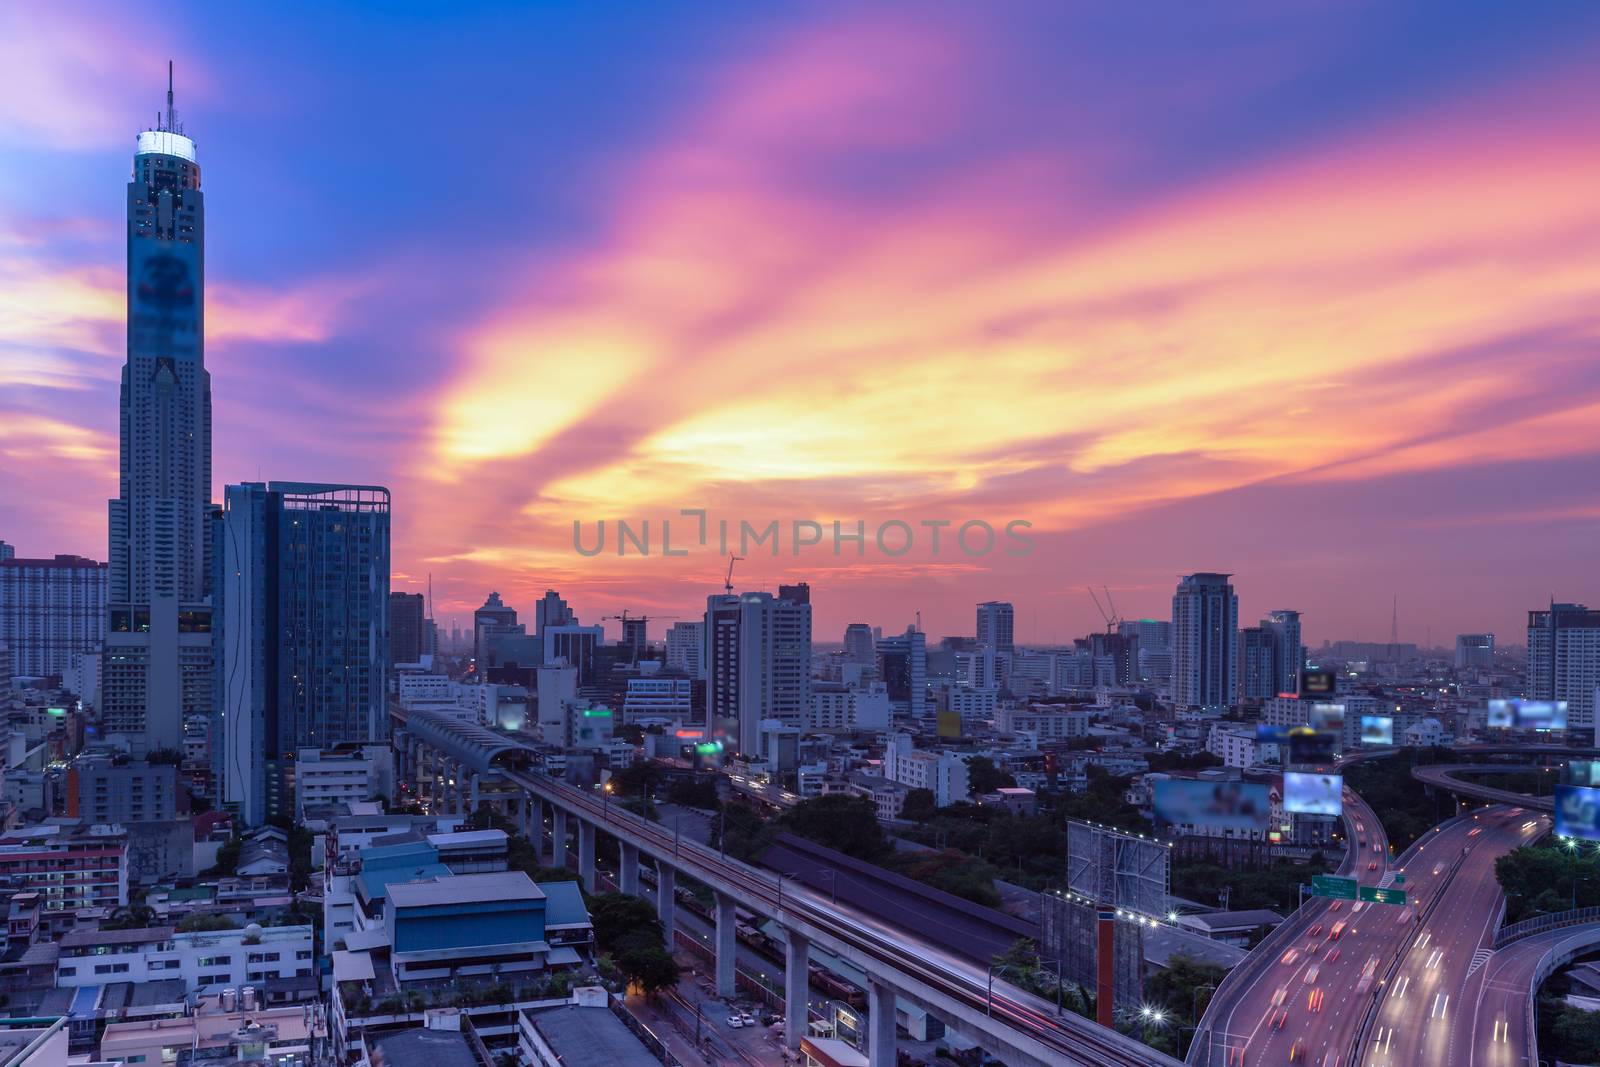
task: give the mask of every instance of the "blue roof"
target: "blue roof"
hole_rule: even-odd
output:
[[[538,883],[538,888],[546,894],[545,923],[547,928],[590,924],[590,918],[584,903],[580,883],[576,881]]]
[[[364,868],[359,878],[364,897],[370,901],[384,899],[387,895],[387,888],[390,884],[416,881],[453,876],[453,872],[443,864],[435,862],[418,865],[406,866],[381,866],[375,869]]]
[[[102,985],[86,985],[80,987],[73,995],[69,1014],[75,1017],[88,1018],[94,1015],[99,996],[103,989]]]
[[[423,840],[393,845],[363,847],[358,853],[364,869],[379,867],[437,862],[438,858],[437,850],[430,844]]]

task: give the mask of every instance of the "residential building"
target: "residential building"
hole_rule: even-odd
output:
[[[97,654],[105,636],[107,617],[108,565],[73,555],[58,555],[51,559],[0,558],[0,644],[10,649],[10,677],[66,677],[73,673],[80,655]]]
[[[1493,633],[1457,634],[1455,645],[1454,665],[1457,670],[1487,668],[1494,667],[1495,638]]]
[[[709,596],[705,615],[707,723],[713,739],[723,742],[726,751],[759,758],[761,722],[773,718],[789,726],[804,726],[812,711],[810,692],[811,606],[763,593]]]
[[[215,1000],[191,1014],[107,1023],[99,1043],[99,1060],[109,1063],[121,1062],[129,1067],[158,1067],[166,1063],[180,1067],[231,1067],[235,1064],[257,1063],[279,1067],[307,1067],[328,1061],[325,1052],[328,1034],[324,1011],[308,1011],[303,1005],[267,1006],[259,1002],[259,990],[252,986],[249,996],[237,989],[231,998],[218,994]],[[230,1002],[238,1006],[232,1011],[224,1007]]]
[[[887,687],[881,683],[870,683],[864,686],[852,686],[841,683],[813,682],[811,686],[811,711],[809,726],[812,730],[841,732],[874,731],[887,728],[891,720]]]
[[[210,609],[211,423],[210,378],[204,364],[204,200],[194,142],[178,129],[169,87],[167,114],[157,129],[139,133],[126,202],[127,266],[127,356],[120,379],[119,494],[108,502],[108,616],[100,714],[103,733],[125,737],[136,753],[181,748],[185,716],[211,713],[213,696]]]
[[[1300,673],[1306,662],[1299,611],[1281,609],[1270,612],[1261,623],[1261,627],[1273,636],[1273,661],[1278,693],[1298,692]]]
[[[428,650],[427,629],[428,623],[425,612],[425,598],[421,593],[390,592],[388,609],[390,649],[389,660],[391,664],[418,664]]]
[[[682,723],[695,718],[693,697],[694,681],[691,677],[658,674],[653,676],[628,679],[623,708],[623,723],[631,723],[652,720]]]
[[[224,509],[216,523],[218,577],[215,593],[218,712],[213,728],[214,786],[219,803],[252,826],[296,811],[288,780],[297,750],[386,741],[390,732],[386,697],[389,663],[390,493],[383,487],[273,481],[227,486]]]
[[[188,993],[209,994],[247,985],[260,985],[269,980],[311,976],[314,970],[312,925],[298,925],[182,933],[169,925],[127,930],[86,929],[69,931],[59,939],[61,951],[56,970],[56,984],[61,987],[93,986],[122,981],[137,983],[174,979],[183,980]]]
[[[966,760],[950,752],[919,751],[908,747],[910,739],[902,734],[898,743],[891,743],[886,749],[883,764],[885,777],[910,789],[927,789],[934,794],[936,804],[941,807],[971,799]]]
[[[1206,751],[1220,758],[1227,767],[1247,768],[1278,758],[1278,744],[1259,742],[1255,724],[1244,724],[1212,722],[1207,736]]]
[[[1534,699],[1567,701],[1568,732],[1593,737],[1595,727],[1596,691],[1600,684],[1600,613],[1579,604],[1553,604],[1547,609],[1530,611],[1528,617],[1528,695]]]
[[[1223,712],[1232,705],[1237,687],[1237,666],[1236,662],[1238,602],[1227,573],[1199,572],[1182,578],[1173,599],[1173,700],[1176,707],[1207,712]]]
[[[956,686],[949,689],[946,694],[948,710],[957,714],[963,722],[984,722],[995,718],[998,706],[998,690],[992,687],[978,687]]]
[[[1008,602],[991,601],[978,604],[976,611],[976,639],[978,646],[992,648],[998,651],[1009,652],[1014,649],[1014,606]]]
[[[107,825],[172,820],[178,818],[180,785],[178,765],[92,757],[76,760],[67,771],[66,812],[69,817],[80,819],[87,824]],[[183,810],[187,816],[188,804],[184,796]]]
[[[1119,622],[1118,632],[1136,639],[1139,675],[1141,680],[1148,683],[1161,684],[1170,681],[1172,670],[1172,623],[1166,620],[1140,619]]]
[[[1054,707],[1047,705],[1038,705],[1030,707],[1002,707],[997,714],[997,725],[1002,733],[1026,733],[1034,735],[1039,742],[1057,742],[1088,736],[1091,714],[1087,709]]]
[[[298,750],[292,767],[296,822],[304,822],[309,813],[348,810],[348,805],[380,798],[394,798],[396,785],[394,749],[386,745],[365,745],[348,749],[330,750],[303,748]]]
[[[86,908],[111,908],[128,903],[128,867],[126,833],[106,827],[83,828],[53,824],[11,830],[0,835],[0,881],[17,890],[38,890],[45,913],[70,913]]]
[[[1276,695],[1281,691],[1275,662],[1276,638],[1271,630],[1259,626],[1240,629],[1238,647],[1239,679],[1239,699],[1241,703],[1258,704]]]
[[[518,1045],[524,1063],[540,1067],[659,1067],[661,1060],[647,1048],[627,1025],[603,1001],[596,1005],[567,1004],[558,1007],[521,1012],[518,1021]]]

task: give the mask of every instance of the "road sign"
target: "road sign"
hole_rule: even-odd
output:
[[[1401,873],[1396,873],[1394,877],[1394,884],[1399,885],[1405,885],[1405,875]]]
[[[1407,901],[1407,892],[1402,889],[1361,886],[1359,891],[1361,900],[1367,902],[1400,905],[1405,905]]]
[[[1312,893],[1316,896],[1338,899],[1357,900],[1358,885],[1355,879],[1324,875],[1314,875],[1312,881]]]

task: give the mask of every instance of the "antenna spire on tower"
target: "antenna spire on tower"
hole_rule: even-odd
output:
[[[169,59],[169,81],[167,93],[166,122],[166,129],[170,132],[177,132],[175,117],[173,82],[173,61]]]

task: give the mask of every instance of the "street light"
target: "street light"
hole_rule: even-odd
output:
[[[602,790],[604,799],[603,804],[603,821],[609,821],[609,802],[613,789],[613,784],[611,780],[607,780],[602,786]]]

